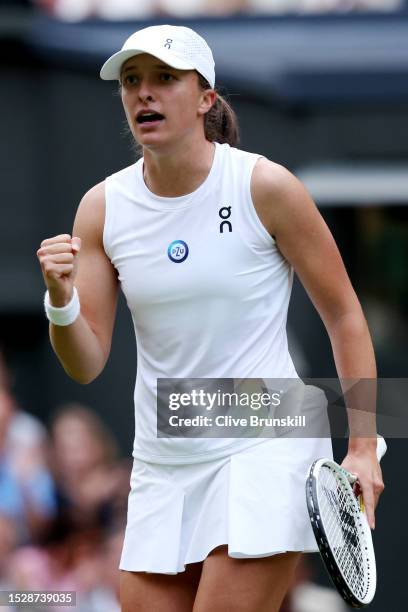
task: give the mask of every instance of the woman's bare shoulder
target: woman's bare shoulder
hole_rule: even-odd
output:
[[[292,222],[295,216],[302,216],[315,208],[314,203],[304,186],[295,175],[283,166],[264,158],[260,158],[254,168],[251,181],[251,193],[254,205],[267,230],[274,236],[291,218]]]
[[[288,195],[291,191],[304,189],[304,187],[297,177],[289,170],[285,166],[262,157],[256,162],[252,176],[251,188],[254,194],[261,198],[265,197],[275,196],[275,197]]]
[[[92,234],[101,238],[105,219],[105,181],[102,181],[95,185],[84,194],[78,207],[74,225],[74,229],[75,235],[79,235],[83,233]]]
[[[96,215],[104,214],[105,204],[105,180],[104,180],[90,188],[84,195],[81,200],[79,207],[83,209],[90,214],[98,214]]]

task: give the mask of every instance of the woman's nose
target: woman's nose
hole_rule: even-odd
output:
[[[140,95],[140,98],[142,102],[149,102],[153,101],[153,97],[149,94],[150,95],[143,95],[145,96]]]
[[[153,96],[150,88],[146,82],[142,82],[139,88],[139,97],[142,102],[149,101],[149,102],[153,101]]]

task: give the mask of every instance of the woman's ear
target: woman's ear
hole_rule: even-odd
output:
[[[202,92],[200,98],[198,110],[198,115],[203,115],[207,113],[216,102],[217,94],[214,89],[207,89]]]

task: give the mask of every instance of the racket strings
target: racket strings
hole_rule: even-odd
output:
[[[320,472],[318,493],[321,518],[330,547],[343,576],[351,590],[362,599],[366,595],[368,588],[368,582],[366,575],[367,560],[363,554],[363,549],[361,542],[363,538],[360,522],[358,506],[356,500],[348,487],[344,486],[334,471],[327,467]]]
[[[351,505],[347,495],[339,488],[339,502],[341,506],[340,516],[342,521],[341,526],[343,533],[345,545],[341,548],[340,559],[341,568],[345,571],[348,580],[352,589],[358,592],[361,588],[363,591],[359,594],[364,594],[365,587],[364,574],[364,559],[361,553],[361,549],[359,545],[359,537],[358,530],[355,523],[358,519],[355,514],[355,508]]]
[[[342,491],[338,489],[337,507],[333,501],[333,490],[330,497],[331,521],[329,532],[332,544],[338,564],[349,586],[355,591],[360,592],[364,587],[364,581],[363,560],[360,549],[358,547],[358,535],[355,528],[354,518],[350,512],[351,508],[346,506],[349,502]]]
[[[354,517],[351,513],[354,508],[350,508],[349,500],[339,483],[336,483],[338,497],[332,507],[338,522],[334,525],[339,525],[341,529],[337,529],[337,535],[341,534],[343,538],[337,549],[339,562],[340,566],[350,573],[352,566],[355,570],[358,578],[362,572],[361,565],[362,560],[359,548],[358,534],[355,527]],[[350,578],[353,579],[355,575],[351,574]],[[351,557],[346,557],[348,552]]]
[[[333,513],[333,502],[331,505],[331,521],[328,538],[331,542],[332,549],[336,558],[336,560],[349,586],[355,591],[360,591],[365,585],[361,582],[364,578],[361,565],[362,563],[362,558],[359,550],[356,546],[356,539],[350,519],[350,514],[346,511],[338,509]]]

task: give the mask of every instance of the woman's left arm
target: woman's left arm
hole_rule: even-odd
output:
[[[367,323],[335,242],[330,231],[306,189],[298,179],[283,167],[265,159],[257,161],[252,177],[251,188],[254,205],[263,224],[274,238],[281,253],[294,268],[325,326],[330,339],[338,375],[349,404],[348,414],[350,430],[348,453],[342,464],[347,469],[357,475],[363,492],[369,524],[374,529],[374,510],[384,486],[380,467],[376,457],[375,388],[372,382],[376,377],[376,367],[373,347]]]

